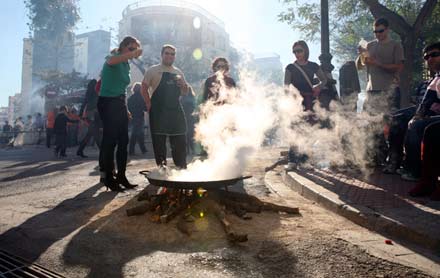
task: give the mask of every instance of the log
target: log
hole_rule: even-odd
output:
[[[244,242],[248,241],[247,234],[240,234],[234,231],[230,222],[227,220],[226,215],[223,209],[221,209],[219,205],[212,202],[211,201],[210,208],[210,209],[221,223],[223,227],[226,234],[226,236],[229,242],[234,243],[240,242]]]
[[[225,191],[219,191],[221,190],[213,192],[210,196],[213,196],[214,199],[228,207],[228,206],[233,208],[239,206],[243,210],[247,212],[252,212],[259,213],[263,210],[268,211],[281,212],[285,212],[291,214],[299,214],[299,208],[295,207],[282,206],[267,202],[262,201],[256,197],[251,195],[246,194],[237,192]]]
[[[150,210],[152,210],[151,209],[153,205],[151,202],[146,201],[134,207],[130,208],[126,210],[127,216],[143,215],[144,214]]]
[[[263,207],[262,205],[263,210],[268,211],[281,212],[285,212],[289,214],[299,214],[299,208],[295,207],[292,207],[282,206],[267,202],[263,202]]]
[[[150,201],[150,197],[147,191],[145,190],[144,190],[138,195],[137,200],[140,201],[146,201],[144,200]]]

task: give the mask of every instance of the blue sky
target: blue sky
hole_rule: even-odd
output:
[[[201,6],[225,22],[226,31],[230,34],[231,41],[237,46],[245,48],[254,53],[269,52],[274,52],[279,54],[284,65],[292,61],[291,46],[294,41],[301,38],[300,34],[294,31],[286,24],[277,21],[277,16],[285,7],[277,0],[188,0]],[[8,106],[8,96],[21,91],[21,70],[23,38],[28,37],[27,17],[23,0],[2,0],[2,9],[0,13],[0,24],[3,28],[0,31],[1,44],[3,48],[3,61],[0,66],[0,75],[2,79],[0,86],[0,106]],[[80,14],[82,18],[75,31],[77,33],[87,32],[101,28],[106,30],[117,27],[118,22],[122,16],[122,11],[127,5],[138,1],[134,0],[80,0]],[[318,43],[309,43],[311,50],[311,61],[318,61],[320,47]]]

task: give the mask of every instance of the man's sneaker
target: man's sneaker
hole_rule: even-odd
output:
[[[420,177],[415,176],[413,173],[409,172],[402,174],[401,177],[402,179],[407,181],[416,182],[420,180]]]
[[[427,196],[433,193],[434,189],[435,189],[433,185],[427,184],[424,182],[419,182],[417,185],[408,192],[410,196],[415,197],[422,197]]]
[[[285,171],[292,171],[296,170],[298,166],[297,164],[292,162],[288,162],[288,164],[284,166]]]

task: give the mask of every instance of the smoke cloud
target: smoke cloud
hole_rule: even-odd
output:
[[[166,178],[173,180],[199,181],[219,180],[240,177],[244,171],[252,155],[260,151],[268,136],[272,137],[271,144],[278,146],[294,146],[297,152],[306,155],[308,159],[306,163],[319,167],[338,166],[350,163],[362,169],[367,169],[366,151],[373,147],[372,134],[379,132],[381,128],[382,114],[373,115],[358,113],[354,110],[355,103],[350,103],[343,105],[337,102],[331,102],[330,112],[315,104],[313,114],[303,111],[302,98],[297,90],[292,86],[286,88],[270,84],[262,84],[254,73],[244,70],[240,70],[240,87],[231,89],[221,86],[219,94],[219,99],[216,103],[209,101],[201,107],[200,120],[196,127],[196,139],[201,143],[208,154],[207,160],[196,160],[188,165],[187,170],[169,170],[166,174]],[[164,178],[165,173],[157,171],[152,175],[156,174]]]

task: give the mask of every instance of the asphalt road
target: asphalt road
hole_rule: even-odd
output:
[[[108,191],[98,184],[97,151],[90,148],[85,151],[90,155],[90,159],[80,159],[70,153],[67,159],[55,159],[51,151],[41,146],[21,149],[0,149],[0,248],[56,271],[68,277],[332,277],[439,277],[440,271],[434,255],[398,244],[386,245],[383,237],[356,225],[303,198],[283,185],[280,175],[282,168],[278,167],[266,174],[264,168],[272,164],[278,157],[280,149],[265,149],[254,156],[247,170],[253,177],[236,187],[269,202],[299,207],[301,215],[297,216],[267,212],[252,214],[252,219],[246,221],[228,214],[230,221],[238,231],[248,234],[249,242],[235,245],[228,244],[221,226],[211,214],[196,220],[191,237],[178,232],[175,219],[167,224],[156,224],[151,222],[148,215],[126,217],[126,209],[136,204],[136,195],[148,185],[138,171],[155,166],[150,153],[145,157],[136,156],[130,161],[127,171],[130,181],[140,184],[138,188],[118,194]]]

